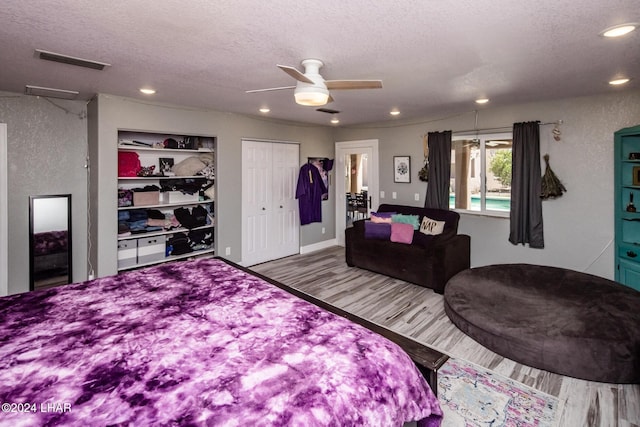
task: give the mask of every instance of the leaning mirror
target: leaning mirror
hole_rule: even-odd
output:
[[[72,282],[71,223],[71,194],[63,195],[30,196],[30,290],[38,290]]]

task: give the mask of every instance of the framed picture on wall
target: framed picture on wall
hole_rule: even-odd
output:
[[[411,181],[410,160],[410,156],[393,156],[394,166],[394,183],[410,183]]]
[[[634,186],[640,186],[640,166],[636,166],[634,167],[633,168],[633,178],[632,182]]]
[[[174,158],[160,158],[158,159],[159,163],[159,171],[161,175],[167,176],[171,176],[172,174],[172,168],[174,165]]]

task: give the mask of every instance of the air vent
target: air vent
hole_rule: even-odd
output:
[[[341,112],[337,110],[334,110],[326,108],[319,108],[315,110],[321,112],[323,112],[329,114],[337,114]]]
[[[41,59],[83,67],[98,70],[102,70],[106,67],[111,65],[109,64],[91,60],[85,59],[69,56],[47,51],[36,49],[36,55]]]
[[[74,99],[78,96],[79,92],[75,91],[59,89],[43,87],[36,86],[30,85],[26,85],[25,90],[25,94],[35,96],[39,96],[57,98],[70,100]]]

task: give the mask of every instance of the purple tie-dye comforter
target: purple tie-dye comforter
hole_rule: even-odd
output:
[[[160,425],[255,426],[401,426],[404,421],[421,420],[420,425],[438,426],[442,414],[437,400],[408,356],[395,344],[354,323],[323,310],[222,261],[212,258],[164,265],[64,287],[0,298],[0,426],[42,425],[110,425],[137,426]]]

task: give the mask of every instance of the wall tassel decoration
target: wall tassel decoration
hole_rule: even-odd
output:
[[[423,166],[418,173],[418,178],[419,176],[420,181],[427,182],[428,182],[428,172],[429,168],[428,157],[428,144],[427,135],[423,135],[423,149],[424,157]]]
[[[563,193],[567,191],[567,190],[552,170],[549,165],[549,155],[545,154],[543,158],[546,164],[545,172],[542,178],[541,189],[542,187],[541,198],[544,200],[551,198],[561,197]]]

